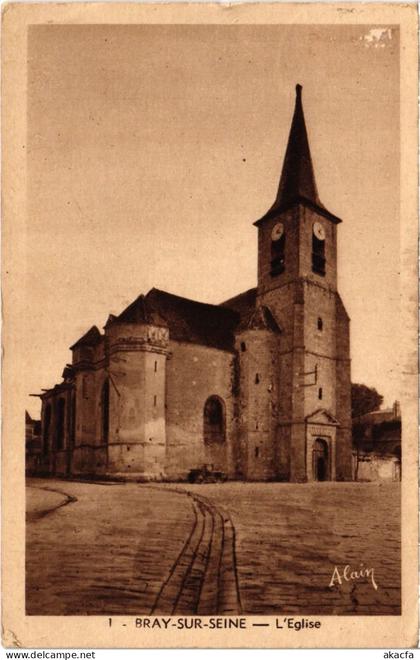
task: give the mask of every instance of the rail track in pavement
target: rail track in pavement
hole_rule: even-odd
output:
[[[173,565],[156,598],[151,614],[158,615],[175,615],[179,614],[190,615],[240,615],[242,610],[236,560],[236,532],[231,517],[227,511],[218,507],[204,496],[182,489],[165,489],[179,494],[183,493],[191,499],[194,512],[194,523],[181,551]]]

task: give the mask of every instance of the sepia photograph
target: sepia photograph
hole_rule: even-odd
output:
[[[25,398],[21,410],[25,496],[24,617],[53,617],[61,627],[68,617],[102,617],[111,630],[120,616],[135,618],[137,628],[165,628],[165,617],[185,617],[185,628],[241,628],[247,617],[256,617],[253,627],[320,628],[317,617],[334,616],[336,621],[358,616],[394,618],[402,615],[402,486],[407,462],[404,428],[411,409],[401,375],[404,368],[402,256],[401,33],[399,22],[345,22],[148,22],[35,22],[27,27],[25,181],[22,292],[25,316],[22,320]]]

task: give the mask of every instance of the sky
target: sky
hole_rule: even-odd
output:
[[[399,40],[396,26],[260,25],[31,25],[28,42],[27,184],[26,262],[25,287],[28,315],[25,321],[28,395],[61,381],[62,369],[72,358],[68,347],[94,324],[102,329],[110,313],[118,314],[139,295],[154,287],[204,302],[218,303],[257,284],[257,231],[253,224],[274,202],[294,106],[296,83],[303,85],[303,104],[320,199],[326,208],[344,220],[338,229],[338,288],[351,320],[352,380],[378,388],[388,406],[399,396],[397,355],[399,279]],[[28,396],[28,412],[39,416],[40,399]]]

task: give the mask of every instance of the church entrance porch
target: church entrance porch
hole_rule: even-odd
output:
[[[308,429],[307,436],[306,461],[306,473],[307,481],[314,482],[335,481],[336,477],[335,460],[335,428],[325,429]],[[331,431],[331,436],[328,432]]]
[[[321,410],[307,418],[306,431],[306,480],[310,482],[332,481],[336,481],[336,433],[338,422],[327,411]]]

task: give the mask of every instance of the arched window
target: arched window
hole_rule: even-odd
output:
[[[70,441],[72,448],[75,444],[76,432],[76,392],[74,392],[71,399],[71,422]]]
[[[65,408],[65,399],[59,398],[57,404],[57,410],[56,433],[56,438],[55,447],[58,451],[64,449],[64,430]]]
[[[225,442],[225,418],[224,405],[221,399],[216,396],[212,396],[207,399],[204,408],[204,441],[206,444],[221,443]]]
[[[109,435],[109,381],[110,380],[106,379],[102,387],[101,398],[102,425],[102,440],[104,444],[108,443]]]
[[[322,331],[323,329],[323,321],[321,317],[318,317],[317,323],[317,327],[319,331]]]
[[[43,441],[43,451],[44,455],[48,453],[49,445],[49,434],[51,422],[51,405],[47,404],[44,415]]]

